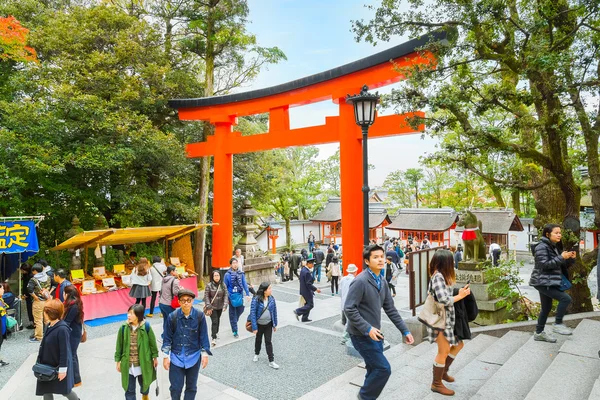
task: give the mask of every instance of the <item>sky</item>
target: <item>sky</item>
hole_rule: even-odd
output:
[[[267,47],[277,46],[286,54],[287,60],[263,70],[252,84],[248,85],[243,91],[273,86],[327,70],[366,57],[407,41],[408,37],[395,37],[389,42],[380,43],[376,46],[363,42],[357,43],[351,30],[351,20],[369,19],[374,12],[366,8],[366,4],[377,5],[380,1],[368,0],[248,0],[250,11],[248,31],[256,35],[258,44]],[[369,171],[369,183],[371,187],[382,185],[388,173],[400,169],[419,168],[419,156],[435,151],[436,140],[427,137],[423,140],[420,134],[373,139],[369,141],[369,163],[374,165],[376,169]],[[337,105],[329,101],[290,109],[290,123],[292,128],[325,124],[325,117],[338,115]],[[327,158],[337,150],[338,144],[320,145],[319,161]],[[394,85],[379,89],[379,93],[389,93]],[[380,115],[393,114],[393,110],[381,110]]]

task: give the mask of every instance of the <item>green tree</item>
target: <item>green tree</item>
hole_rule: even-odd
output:
[[[410,189],[414,191],[415,204],[416,208],[419,208],[419,187],[421,186],[424,175],[422,169],[412,168],[408,168],[404,174],[404,177]]]
[[[185,130],[179,121],[174,121],[166,100],[197,91],[200,86],[191,71],[174,71],[160,45],[162,36],[146,22],[127,15],[113,7],[70,7],[68,11],[49,8],[40,2],[30,36],[31,43],[39,52],[39,65],[27,66],[11,76],[7,85],[14,94],[12,99],[0,101],[0,127],[7,133],[0,136],[0,211],[4,215],[46,215],[42,240],[50,244],[61,239],[73,214],[79,215],[84,228],[91,228],[97,215],[102,214],[112,226],[135,226],[192,222],[196,210],[193,163],[185,157],[183,144],[178,139],[178,129]]]
[[[255,78],[262,68],[286,58],[277,47],[267,48],[257,45],[255,36],[249,33],[246,28],[249,10],[246,0],[210,0],[204,1],[194,0],[186,3],[180,9],[182,18],[185,22],[179,44],[183,52],[195,54],[204,63],[204,97],[226,94]],[[198,223],[205,223],[208,219],[208,203],[210,188],[211,157],[204,157],[199,160],[200,185],[199,190],[199,208]],[[201,228],[196,235],[194,254],[196,269],[200,272],[207,272],[203,266],[206,234],[206,230]],[[203,126],[201,138],[202,142],[212,133],[212,126],[207,123]]]
[[[432,44],[426,48],[435,51],[439,61],[436,69],[418,67],[403,71],[409,78],[403,88],[396,93],[395,100],[402,112],[427,108],[431,116],[427,118],[428,129],[435,132],[460,131],[471,146],[481,149],[492,148],[508,157],[519,157],[524,164],[532,163],[540,168],[540,181],[553,180],[536,193],[537,222],[564,222],[578,233],[577,224],[569,221],[578,221],[581,189],[575,178],[569,151],[569,141],[579,130],[581,122],[571,117],[576,108],[569,88],[576,88],[580,92],[589,86],[597,88],[597,79],[588,76],[597,64],[599,5],[594,1],[544,0],[536,2],[499,2],[488,0],[476,3],[439,0],[429,3],[416,0],[389,0],[376,10],[374,20],[354,22],[354,28],[358,38],[370,41],[387,40],[393,35],[406,33],[415,36],[432,29],[443,29],[450,33],[450,45]],[[590,296],[586,281],[589,272],[579,258],[574,268],[573,309],[577,311],[591,311]],[[496,119],[503,116],[501,125],[489,122],[491,118]],[[598,158],[597,139],[595,145],[592,156]],[[569,241],[579,240],[575,235]],[[596,212],[600,215],[600,203]]]
[[[404,208],[411,208],[413,205],[410,193],[411,189],[405,178],[405,173],[401,170],[396,170],[387,175],[382,186],[388,191],[388,198],[391,203],[392,207],[391,209]]]

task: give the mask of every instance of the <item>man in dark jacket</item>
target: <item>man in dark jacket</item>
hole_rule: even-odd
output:
[[[292,253],[290,257],[289,265],[290,267],[289,280],[292,281],[295,274],[300,280],[300,276],[298,274],[298,270],[302,262],[302,256],[296,253],[296,250],[292,250]]]
[[[54,281],[56,285],[56,289],[54,291],[54,298],[58,299],[64,303],[64,291],[65,287],[70,286],[71,282],[67,280],[67,272],[63,269],[58,269],[54,275]]]
[[[298,321],[301,315],[302,318],[302,322],[312,322],[309,318],[310,311],[314,308],[314,292],[320,293],[321,291],[313,285],[314,281],[312,271],[314,267],[315,259],[310,257],[307,261],[307,265],[302,268],[300,275],[300,295],[305,299],[305,305],[293,311]]]
[[[313,252],[313,257],[315,260],[315,266],[312,273],[313,277],[313,279],[315,279],[320,282],[321,280],[321,271],[322,265],[326,258],[324,252],[320,249],[319,245],[315,245],[315,249]]]
[[[353,280],[349,288],[344,308],[344,312],[348,320],[347,329],[354,347],[361,355],[365,361],[367,372],[364,383],[359,393],[359,398],[365,400],[376,400],[384,388],[391,374],[391,367],[383,353],[383,334],[381,330],[381,311],[382,307],[390,319],[406,338],[406,343],[412,344],[414,339],[395,306],[383,272],[386,258],[383,248],[378,245],[369,245],[363,252],[363,258],[367,268]]]
[[[559,302],[553,327],[553,332],[564,335],[572,335],[572,330],[563,324],[563,317],[572,298],[560,288],[564,277],[568,281],[568,265],[572,263],[577,254],[573,251],[563,251],[561,240],[562,235],[560,226],[555,224],[547,224],[543,229],[541,238],[534,250],[535,264],[530,278],[529,285],[535,287],[540,295],[541,308],[534,336],[534,340],[554,343],[558,340],[544,331],[547,318],[552,306],[553,298]]]

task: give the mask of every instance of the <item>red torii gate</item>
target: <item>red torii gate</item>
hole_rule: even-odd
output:
[[[363,229],[362,210],[362,141],[361,130],[355,123],[353,105],[345,102],[346,95],[358,93],[365,83],[371,90],[397,82],[405,78],[394,68],[420,64],[434,66],[434,55],[427,51],[416,51],[432,41],[447,41],[446,32],[434,32],[349,64],[321,73],[273,87],[224,96],[193,99],[170,100],[169,105],[177,109],[181,120],[203,120],[215,125],[215,133],[204,142],[187,144],[187,153],[189,158],[214,156],[213,200],[213,221],[219,225],[213,225],[213,268],[228,267],[233,243],[233,154],[261,151],[287,147],[312,145],[336,142],[340,143],[341,206],[343,223],[342,240],[344,251],[344,267],[353,262],[362,270]],[[329,100],[339,105],[339,117],[326,117],[326,124],[290,130],[288,108]],[[415,133],[406,120],[415,115],[404,115],[379,116],[369,131],[370,138]],[[232,132],[232,127],[237,124],[237,117],[269,112],[269,131],[263,134],[243,136],[238,132]],[[418,130],[422,131],[425,126],[420,126]]]

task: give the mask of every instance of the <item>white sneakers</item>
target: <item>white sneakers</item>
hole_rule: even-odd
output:
[[[280,368],[279,365],[274,362],[269,362],[269,367],[273,368],[274,369],[278,369]],[[253,362],[257,362],[259,361],[259,357],[258,355],[254,355],[253,360]]]
[[[572,330],[565,325],[563,324],[553,324],[553,328],[552,329],[554,333],[557,333],[563,335],[572,335]]]
[[[279,369],[279,365],[274,362],[270,362],[269,364],[269,368],[270,367],[274,369]]]

